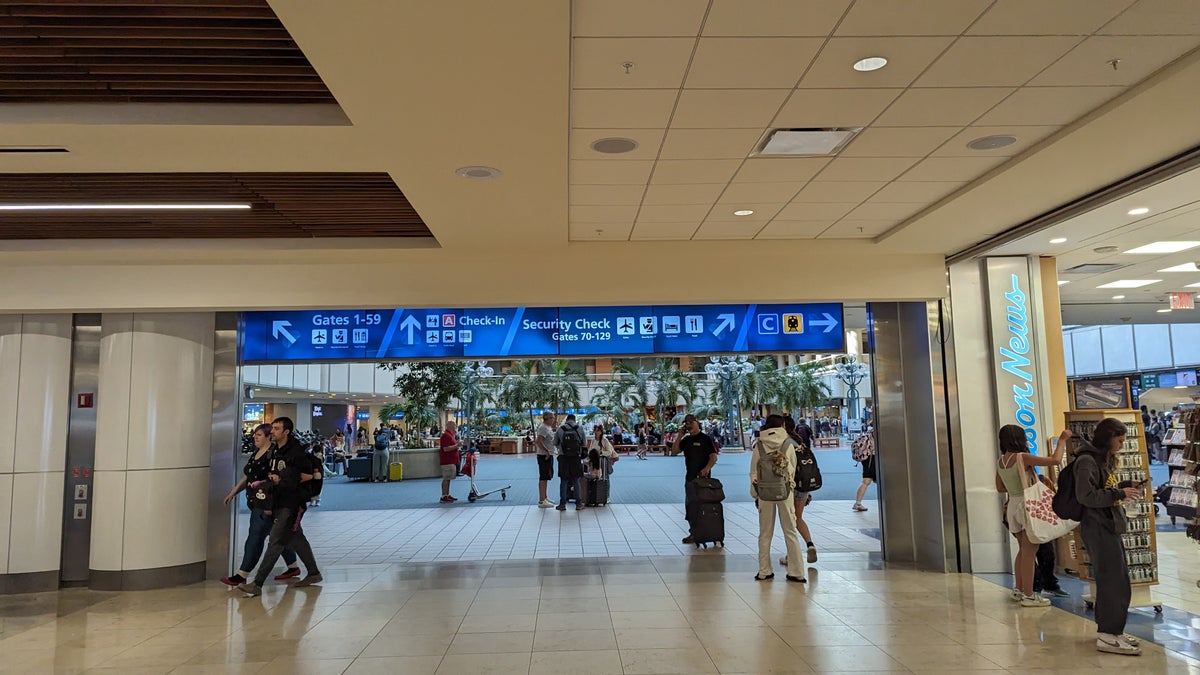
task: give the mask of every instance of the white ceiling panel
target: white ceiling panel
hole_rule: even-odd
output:
[[[808,36],[823,37],[831,31],[850,4],[850,0],[714,0],[702,31],[705,36]]]
[[[724,89],[747,88],[793,88],[824,41],[816,38],[701,38],[686,80],[686,88],[709,88]]]
[[[1006,162],[1009,158],[1001,157],[983,156],[985,157],[933,157],[923,160],[901,176],[904,181],[925,181],[946,182],[969,181]]]
[[[922,157],[931,153],[949,139],[959,130],[955,127],[872,127],[862,131],[838,154],[843,157]]]
[[[869,124],[902,93],[902,89],[797,89],[780,111],[774,122],[775,127],[808,128],[835,127],[861,127]]]
[[[698,36],[708,5],[707,0],[655,0],[649,3],[642,0],[572,0],[572,34],[578,36]]]
[[[794,181],[800,184],[813,178],[824,166],[830,162],[830,158],[773,158],[757,157],[746,160],[736,174],[735,180],[739,182],[783,182]]]
[[[661,155],[665,159],[734,159],[747,157],[754,150],[762,134],[762,129],[677,129],[673,128],[668,131]]]
[[[1095,31],[1133,4],[1134,0],[1031,0],[997,0],[980,19],[973,24],[967,32],[968,35],[1087,35]]]
[[[775,219],[758,233],[756,239],[808,239],[815,238],[832,226],[834,221],[830,220],[818,221],[791,221]]]
[[[570,186],[569,193],[569,204],[574,205],[640,205],[645,189],[643,185],[577,185]]]
[[[688,89],[681,93],[671,124],[673,128],[752,128],[761,129],[769,125],[792,89],[776,89],[772,90],[756,89],[721,90],[713,89]]]
[[[645,191],[645,204],[668,205],[712,205],[726,186],[715,182],[714,184],[652,184]]]
[[[909,86],[955,39],[950,37],[857,37],[853,38],[834,38],[828,41],[800,83],[800,88],[892,88]],[[862,73],[851,66],[860,60],[872,56],[884,56],[889,60],[886,68]]]
[[[870,238],[880,235],[898,224],[899,220],[860,220],[842,219],[819,236],[824,239],[833,238]]]
[[[920,205],[901,203],[867,203],[858,206],[846,215],[846,219],[855,221],[864,220],[892,221],[899,222],[910,217],[920,210]]]
[[[991,0],[858,0],[834,33],[839,36],[881,36],[894,35],[955,36],[960,34],[987,9]]]
[[[980,126],[969,127],[950,139],[945,145],[934,152],[932,156],[945,157],[1012,157],[1018,155],[1049,136],[1060,128],[1055,126]],[[1013,144],[992,150],[974,150],[966,146],[970,141],[993,135],[1010,135],[1018,139]]]
[[[675,89],[681,87],[695,42],[694,38],[575,38],[572,44],[572,86],[577,89],[602,88],[621,89],[654,88]],[[627,70],[623,67],[624,62],[634,66]]]
[[[857,203],[791,203],[786,206],[778,213],[777,217],[784,220],[828,220],[835,221],[844,217],[857,206]]]
[[[721,197],[721,202],[752,202],[785,203],[791,200],[804,183],[788,181],[790,182],[757,182],[751,183],[735,182],[728,185]]]
[[[570,240],[575,241],[623,241],[628,240],[633,227],[631,223],[620,223],[616,224],[600,223],[595,224],[583,223],[572,223],[569,228]]]
[[[572,93],[571,119],[573,128],[628,128],[633,129],[664,128],[668,125],[678,92],[674,90],[577,90]]]
[[[868,199],[869,202],[931,204],[950,194],[964,185],[965,182],[952,181],[940,182],[923,182],[895,181],[888,184]]]
[[[660,160],[655,164],[651,182],[655,184],[672,184],[727,183],[742,164],[742,159],[726,159],[724,160]]]
[[[1102,34],[1117,35],[1200,35],[1200,0],[1139,0],[1135,5],[1098,31]]]
[[[601,129],[588,128],[572,130],[570,136],[570,158],[576,160],[596,160],[607,159],[611,161],[652,160],[657,156],[665,131],[664,129]],[[615,155],[598,152],[591,147],[592,143],[598,140],[614,137],[627,138],[636,141],[639,146],[630,152]]]
[[[930,88],[926,89],[909,89],[898,98],[889,109],[882,114],[875,123],[879,126],[967,126],[1015,90],[1007,88]]]
[[[692,236],[699,226],[699,222],[669,223],[651,223],[639,221],[634,227],[630,236],[631,240],[690,240]]]
[[[1200,36],[1095,36],[1089,38],[1052,66],[1033,79],[1032,84],[1037,86],[1120,85],[1131,85],[1141,80],[1200,44]],[[1110,63],[1114,59],[1119,61],[1115,70]]]
[[[576,223],[632,223],[638,212],[638,207],[634,205],[574,205],[569,208],[571,222]]]
[[[706,222],[694,233],[693,240],[736,240],[753,239],[762,228],[762,224],[756,223],[722,222]]]
[[[712,206],[706,204],[694,205],[646,205],[642,206],[637,215],[637,224],[657,222],[665,223],[702,222]]]
[[[583,184],[614,185],[645,185],[654,166],[654,161],[637,161],[623,160],[572,160],[569,165],[570,175],[570,183],[574,185]]]
[[[922,87],[1021,86],[1069,51],[1083,39],[1077,36],[996,37],[961,37],[917,80],[916,85]]]
[[[889,183],[882,181],[811,181],[802,188],[792,201],[796,203],[859,203],[865,200]]]
[[[1096,87],[1023,87],[983,115],[977,123],[983,125],[1066,125],[1125,91],[1123,87],[1115,86]]]
[[[920,158],[869,158],[839,157],[830,162],[821,172],[818,177],[821,181],[889,181],[898,177],[917,162]]]

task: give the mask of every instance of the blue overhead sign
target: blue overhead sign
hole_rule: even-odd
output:
[[[439,308],[371,310],[340,310],[247,312],[243,318],[243,362],[465,358],[515,358],[534,357],[781,352],[836,352],[844,350],[843,308],[840,302],[778,305],[703,305],[587,307],[538,307],[453,309]]]

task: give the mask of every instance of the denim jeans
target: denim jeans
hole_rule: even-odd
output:
[[[273,516],[265,514],[264,510],[260,508],[252,508],[250,516],[249,527],[244,547],[244,553],[242,561],[238,569],[241,572],[252,572],[262,554],[273,523]],[[286,564],[290,566],[294,565],[296,561],[296,554],[289,547],[282,551],[282,556]]]
[[[306,568],[308,575],[320,574],[310,545],[300,525],[300,517],[304,511],[290,508],[276,508],[271,526],[269,544],[264,559],[260,564],[254,582],[261,587],[272,570],[281,554],[290,548],[296,552]]]

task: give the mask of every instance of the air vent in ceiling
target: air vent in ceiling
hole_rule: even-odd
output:
[[[31,154],[50,153],[66,153],[70,151],[67,148],[58,146],[0,146],[0,154],[16,154],[27,153]]]
[[[1110,263],[1105,264],[1094,263],[1090,264],[1084,264],[1063,270],[1062,274],[1099,274],[1114,271],[1126,266],[1122,264]]]
[[[761,156],[827,156],[837,154],[862,128],[811,128],[809,129],[779,129],[771,132],[757,154]]]

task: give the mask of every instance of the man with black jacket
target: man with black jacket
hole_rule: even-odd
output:
[[[268,479],[273,484],[274,520],[269,537],[269,546],[253,581],[242,584],[237,588],[251,597],[261,595],[263,585],[285,547],[294,550],[307,569],[307,575],[295,585],[305,587],[322,581],[311,547],[300,525],[308,498],[301,483],[313,480],[315,474],[309,473],[312,463],[303,446],[293,437],[294,423],[289,417],[279,417],[272,422],[272,441],[276,446]]]

